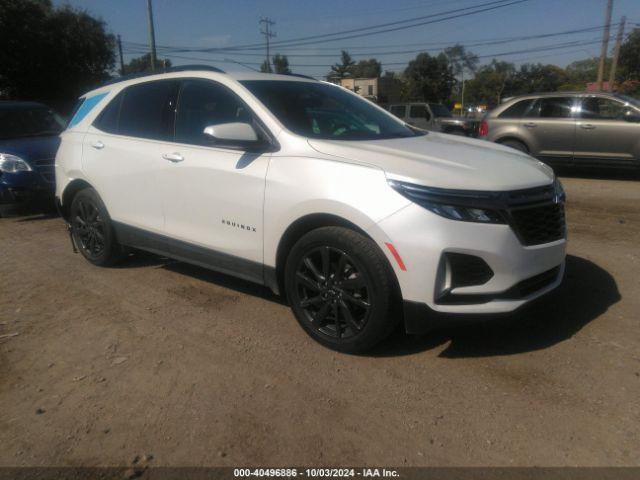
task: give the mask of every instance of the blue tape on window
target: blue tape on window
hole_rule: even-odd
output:
[[[86,116],[109,92],[105,92],[85,99],[69,123],[68,128],[71,128],[76,125],[83,120]]]

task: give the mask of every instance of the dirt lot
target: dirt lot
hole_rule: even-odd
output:
[[[566,281],[559,291],[527,311],[505,320],[418,337],[397,336],[368,357],[336,354],[316,344],[302,332],[286,306],[264,288],[190,266],[142,254],[120,268],[98,269],[72,253],[61,219],[38,215],[0,219],[0,465],[129,465],[136,456],[153,455],[152,465],[439,465],[640,465],[640,181],[566,178],[570,243]]]

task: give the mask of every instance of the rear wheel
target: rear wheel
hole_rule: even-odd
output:
[[[506,141],[498,142],[503,145],[517,150],[525,153],[529,153],[529,150],[525,144],[517,140],[504,140]]]
[[[395,282],[386,258],[372,240],[352,230],[341,227],[323,227],[306,234],[294,246],[287,260],[285,271],[285,286],[291,307],[298,321],[308,334],[322,344],[336,350],[352,353],[362,352],[372,347],[387,337],[392,331],[398,320]]]
[[[98,266],[107,266],[113,264],[122,259],[125,253],[124,248],[117,243],[112,224],[105,206],[96,191],[92,188],[86,188],[77,193],[73,199],[70,210],[70,217],[73,239],[79,251],[91,263]]]

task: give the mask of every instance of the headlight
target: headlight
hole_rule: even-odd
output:
[[[9,154],[0,153],[0,171],[8,173],[15,173],[25,171],[32,171],[32,168],[21,158],[17,156]]]
[[[482,223],[501,224],[507,224],[506,220],[497,208],[501,201],[500,193],[492,192],[453,190],[426,187],[393,180],[388,180],[389,185],[399,193],[415,203],[443,217],[454,220]]]
[[[556,203],[563,203],[566,199],[566,194],[562,185],[559,179],[556,177],[554,181],[554,190],[556,199]]]

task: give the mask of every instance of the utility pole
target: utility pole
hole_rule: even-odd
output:
[[[618,61],[619,57],[620,48],[624,34],[625,25],[626,21],[626,17],[624,16],[620,19],[620,23],[616,39],[616,44],[615,44],[609,80],[609,91],[613,91],[617,66]]]
[[[461,74],[462,78],[461,97],[461,111],[460,116],[464,116],[464,101],[465,87],[464,68],[463,66]]]
[[[264,27],[260,33],[265,36],[266,48],[266,57],[267,73],[271,73],[270,52],[270,39],[277,35],[273,32],[272,33],[271,27],[276,23],[267,17],[262,17],[259,21],[260,25],[264,25]]]
[[[121,38],[119,34],[117,36],[117,41],[119,53],[120,65],[120,73],[122,77],[125,73],[124,70],[124,66],[122,49]]]
[[[601,51],[600,60],[598,69],[597,84],[597,89],[602,91],[602,85],[603,79],[609,39],[610,34],[610,30],[611,18],[613,6],[613,0],[608,0],[607,5],[605,16],[605,22],[602,46]]]
[[[152,5],[152,0],[147,0],[148,16],[149,25],[150,55],[150,63],[151,71],[155,71],[156,61],[156,53],[155,36],[153,16]]]

